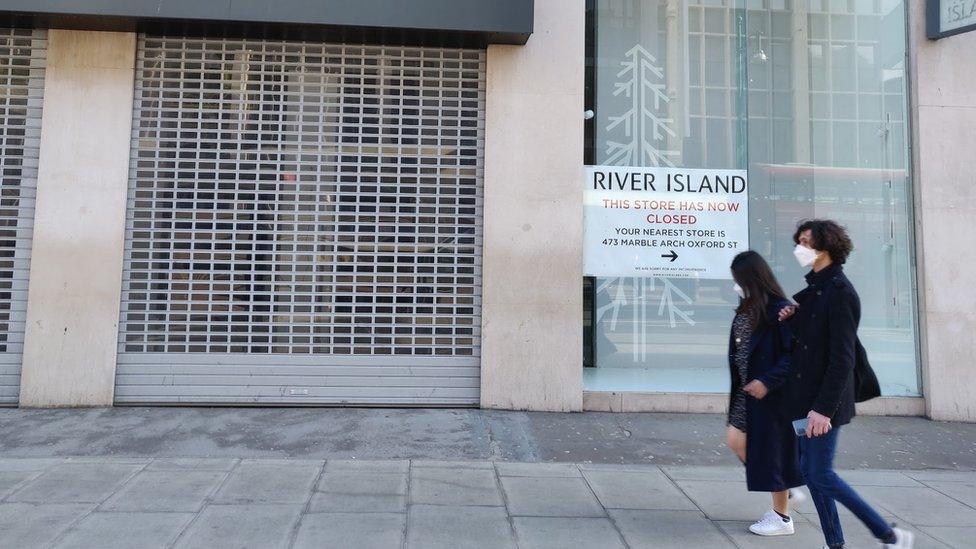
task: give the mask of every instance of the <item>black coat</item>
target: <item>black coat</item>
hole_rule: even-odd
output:
[[[830,418],[834,427],[848,424],[855,415],[854,373],[857,331],[860,318],[860,301],[857,293],[844,273],[841,265],[833,265],[817,273],[807,274],[808,287],[794,296],[799,307],[789,323],[794,336],[791,373],[786,386],[789,416],[794,419],[806,417],[811,409]]]
[[[762,401],[746,394],[746,415],[747,427],[746,450],[746,471],[748,490],[773,492],[804,485],[798,463],[798,442],[790,423],[782,412],[783,400],[782,388],[790,371],[790,357],[791,335],[787,326],[777,321],[778,312],[790,302],[772,297],[767,310],[767,322],[761,322],[753,332],[750,342],[750,354],[747,381],[759,379],[770,391]],[[730,335],[729,348],[729,360],[731,379],[731,395],[735,395],[741,388],[734,360],[734,335]]]

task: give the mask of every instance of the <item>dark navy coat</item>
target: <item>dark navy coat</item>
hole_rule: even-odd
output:
[[[811,409],[830,418],[832,425],[836,427],[849,423],[855,415],[855,389],[854,378],[857,332],[861,311],[860,301],[857,293],[839,264],[834,264],[818,273],[809,273],[806,278],[809,286],[794,296],[799,308],[789,323],[794,340],[791,372],[785,390],[789,406],[788,415],[796,419],[806,417]]]
[[[782,389],[790,370],[792,336],[787,326],[777,320],[779,311],[791,303],[771,296],[767,312],[767,322],[760,322],[754,331],[750,340],[750,357],[747,378],[747,382],[758,379],[770,390],[762,401],[746,394],[747,437],[746,442],[746,462],[747,484],[750,491],[775,492],[804,485],[798,462],[798,441],[785,410]],[[736,367],[734,363],[734,335],[730,335],[729,348],[729,360],[732,396],[741,389]]]

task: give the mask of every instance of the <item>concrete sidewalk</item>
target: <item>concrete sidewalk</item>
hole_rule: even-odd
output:
[[[671,465],[737,465],[737,461],[725,446],[725,414],[579,413],[512,412],[471,409],[253,408],[120,407],[97,409],[0,409],[0,457],[75,457],[82,456],[276,458],[317,459],[414,459],[592,463]],[[934,422],[921,418],[859,417],[841,433],[837,462],[840,468],[976,470],[976,424]]]
[[[86,457],[82,458],[0,458],[0,548],[219,548],[224,547],[293,548],[564,548],[820,547],[822,541],[815,512],[809,503],[801,504],[794,515],[798,532],[792,537],[762,538],[747,533],[746,526],[769,508],[767,495],[746,493],[742,468],[719,466],[666,466],[470,461],[380,461],[201,458],[187,459]],[[976,472],[856,470],[845,476],[890,519],[917,532],[917,547],[972,547],[976,536]],[[845,514],[843,518],[850,548],[878,546],[860,524]]]
[[[784,538],[758,538],[745,528],[771,506],[767,495],[747,493],[742,468],[724,445],[724,415],[675,414],[555,414],[458,409],[185,408],[110,408],[71,410],[0,409],[0,548],[77,547],[86,549],[176,547],[464,548],[545,547],[576,549],[698,547],[819,548],[823,542],[813,506],[806,502],[796,511],[797,535]],[[976,547],[976,425],[932,422],[921,418],[859,418],[843,430],[837,462],[852,483],[890,519],[918,532],[918,547]],[[843,515],[850,547],[878,547],[863,526]]]

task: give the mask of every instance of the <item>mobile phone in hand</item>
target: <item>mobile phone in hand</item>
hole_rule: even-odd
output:
[[[806,432],[808,424],[808,418],[801,418],[803,419],[793,420],[792,424],[794,431],[797,436],[806,436]]]

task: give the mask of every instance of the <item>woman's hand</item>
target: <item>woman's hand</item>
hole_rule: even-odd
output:
[[[806,432],[806,437],[811,438],[821,436],[830,431],[832,427],[830,418],[811,410],[808,414],[808,422]]]
[[[759,380],[754,380],[743,387],[743,391],[753,397],[759,400],[763,399],[769,392],[765,384]]]
[[[792,317],[795,313],[797,309],[797,305],[789,305],[782,308],[778,315],[778,320],[781,322],[785,321]]]

